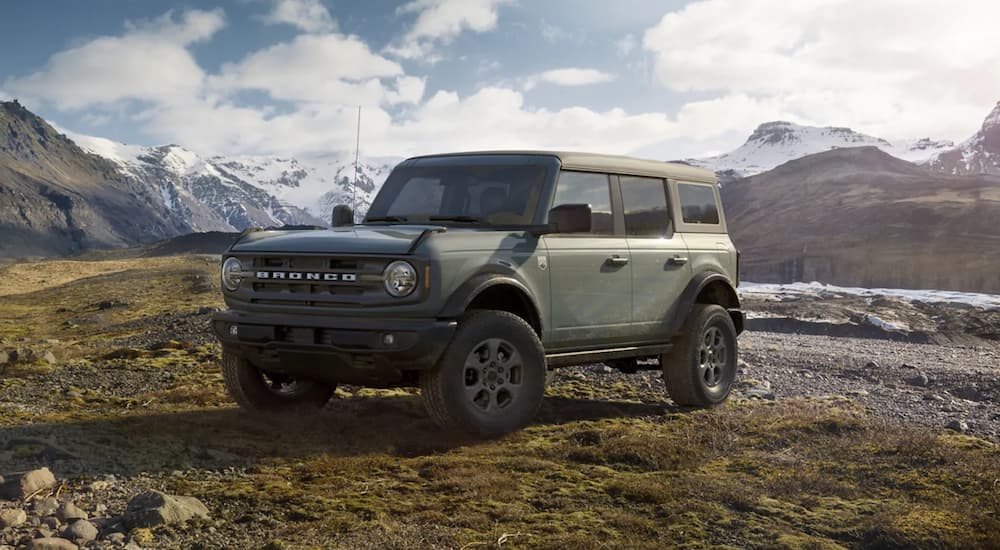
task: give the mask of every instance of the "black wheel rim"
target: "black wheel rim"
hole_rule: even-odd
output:
[[[726,337],[720,328],[713,326],[707,328],[704,332],[699,345],[699,374],[702,382],[706,388],[715,388],[723,382],[729,357],[729,351]]]
[[[464,391],[467,404],[479,412],[490,415],[502,414],[520,395],[523,382],[524,366],[521,355],[510,342],[497,338],[491,338],[483,341],[473,347],[466,359],[463,371]]]

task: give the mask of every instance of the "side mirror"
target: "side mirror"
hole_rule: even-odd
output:
[[[591,207],[587,204],[563,204],[550,210],[548,219],[550,227],[554,233],[587,233],[591,231],[592,223],[592,212]]]
[[[332,227],[339,227],[351,225],[355,223],[353,210],[349,206],[343,205],[338,205],[333,208],[331,218],[331,223]]]

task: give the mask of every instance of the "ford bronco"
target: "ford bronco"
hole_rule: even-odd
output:
[[[684,165],[605,155],[527,151],[446,154],[411,158],[394,168],[359,224],[348,206],[335,207],[332,228],[247,230],[223,255],[222,284],[228,309],[213,316],[213,329],[223,347],[223,379],[232,398],[247,410],[272,411],[323,405],[339,383],[377,387],[419,386],[429,415],[442,426],[491,436],[520,428],[531,421],[542,401],[549,368],[602,362],[626,372],[661,368],[669,397],[680,406],[708,407],[724,402],[734,381],[743,318],[737,293],[739,256],[729,236],[713,173]]]

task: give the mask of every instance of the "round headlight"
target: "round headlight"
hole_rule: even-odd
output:
[[[417,285],[417,273],[414,267],[409,263],[405,261],[394,261],[387,266],[384,272],[384,280],[386,291],[391,295],[395,297],[404,297],[410,295],[415,289]]]
[[[223,263],[221,277],[222,275],[222,284],[225,289],[229,291],[235,291],[239,288],[242,278],[243,267],[240,261],[234,257],[230,257]]]

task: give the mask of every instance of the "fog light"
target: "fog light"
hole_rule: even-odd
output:
[[[229,334],[232,336],[238,336],[238,325],[230,325],[229,330]]]
[[[385,346],[393,346],[395,343],[395,339],[393,334],[385,334],[382,339]]]

